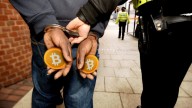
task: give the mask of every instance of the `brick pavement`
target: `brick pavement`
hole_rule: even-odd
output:
[[[30,77],[26,79],[24,79],[24,80],[10,86],[0,89],[0,108],[11,108],[24,96],[33,88],[33,85],[31,77]]]

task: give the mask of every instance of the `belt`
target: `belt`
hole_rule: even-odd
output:
[[[167,23],[170,24],[182,22],[192,21],[192,16],[165,16],[164,18]]]

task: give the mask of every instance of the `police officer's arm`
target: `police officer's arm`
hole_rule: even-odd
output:
[[[108,17],[110,17],[111,13],[115,10],[116,6],[120,5],[126,2],[128,0],[90,0],[82,7],[81,7],[77,14],[77,18],[73,19],[67,26],[68,29],[71,30],[78,30],[79,33],[81,37],[85,37],[85,35],[87,35],[90,29],[87,25],[91,25],[92,27],[98,22]]]
[[[21,15],[28,25],[31,31],[33,31],[33,35],[37,35],[41,34],[46,26],[50,24],[58,24],[58,22],[55,15],[53,14],[55,13],[49,1],[50,0],[10,0],[10,2],[18,11]],[[63,69],[58,71],[55,75],[55,79],[63,75],[66,75],[69,71],[72,64],[71,47],[68,39],[65,35],[61,29],[57,28],[51,28],[53,29],[48,29],[46,33],[44,35],[44,40],[45,44],[48,49],[52,47],[56,47],[61,48],[64,57],[67,62],[67,66]],[[55,70],[50,69],[48,73],[56,72],[55,71]]]
[[[89,0],[84,6],[80,8],[79,12],[77,13],[77,17],[80,17],[78,18],[88,24],[93,25],[97,23],[98,21],[102,20],[102,18],[110,16],[113,11],[115,10],[116,6],[117,6],[126,2],[128,0]]]

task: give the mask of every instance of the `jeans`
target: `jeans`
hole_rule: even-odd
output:
[[[56,108],[56,105],[61,104],[64,100],[65,106],[65,108],[93,108],[93,94],[96,81],[96,77],[95,76],[94,80],[85,79],[81,77],[76,66],[76,56],[77,46],[72,47],[73,64],[70,71],[67,76],[63,77],[58,78],[60,79],[54,80],[54,74],[48,75],[47,74],[47,68],[43,60],[43,56],[46,50],[47,50],[45,45],[43,39],[33,39],[32,37],[32,49],[33,53],[32,60],[32,76],[34,87],[32,95],[32,108]],[[63,90],[62,94],[61,90]],[[98,52],[97,55],[98,57]],[[63,92],[63,97],[62,95]]]

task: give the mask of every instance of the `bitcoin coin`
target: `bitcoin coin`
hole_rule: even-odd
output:
[[[44,55],[44,60],[47,66],[53,69],[61,69],[65,67],[66,63],[63,57],[61,49],[57,48],[51,48],[47,50]]]
[[[86,56],[83,68],[82,69],[81,68],[82,72],[89,74],[89,73],[93,73],[98,67],[99,63],[98,58],[94,55],[89,55],[87,56]]]

